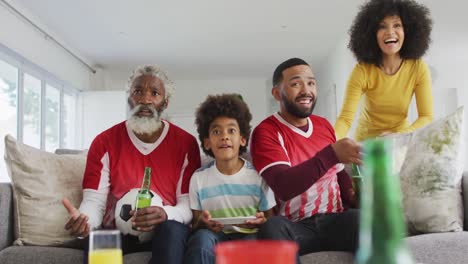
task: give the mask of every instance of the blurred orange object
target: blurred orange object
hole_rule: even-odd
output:
[[[240,241],[224,242],[220,243],[215,246],[216,262],[218,264],[247,264],[251,263],[260,264],[296,264],[296,256],[298,249],[298,245],[294,242],[289,241],[257,240],[247,241]]]

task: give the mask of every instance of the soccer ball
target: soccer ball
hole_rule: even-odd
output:
[[[130,234],[131,235],[138,236],[140,242],[146,242],[151,240],[153,232],[143,232],[132,229],[131,217],[129,213],[130,211],[135,209],[135,206],[137,195],[140,189],[136,188],[129,191],[119,200],[117,202],[115,210],[115,220],[117,229],[124,235]],[[163,206],[162,200],[155,192],[151,191],[152,196],[151,205],[154,206]]]

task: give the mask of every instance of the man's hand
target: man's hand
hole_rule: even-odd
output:
[[[66,224],[65,227],[66,230],[70,230],[71,235],[79,238],[83,238],[89,235],[90,231],[91,228],[89,223],[88,222],[89,218],[87,215],[80,213],[78,209],[74,207],[68,199],[64,198],[62,202],[64,206],[67,210],[70,216],[70,218]]]
[[[132,215],[132,224],[135,229],[139,231],[146,232],[153,230],[157,225],[166,221],[167,219],[167,215],[165,211],[162,207],[156,206],[151,206],[144,208],[130,211],[130,215]],[[136,216],[135,214],[136,211]]]
[[[359,200],[358,202],[357,197],[354,190],[352,188],[348,190],[348,196],[350,200],[347,202],[349,202],[349,206],[352,208],[359,208]]]
[[[349,163],[354,163],[360,165],[361,163],[361,156],[362,158],[361,149],[361,145],[353,140],[348,138],[344,138],[340,140],[339,140],[331,145],[339,161],[346,164]]]

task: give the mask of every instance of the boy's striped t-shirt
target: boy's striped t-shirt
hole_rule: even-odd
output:
[[[214,161],[199,169],[193,174],[189,187],[190,207],[194,210],[208,210],[213,218],[234,217],[255,216],[257,211],[267,211],[276,205],[273,192],[258,174],[251,163],[244,159],[244,166],[236,173],[232,175],[227,175],[223,174],[218,170]],[[252,230],[241,229],[233,227],[235,232],[251,233]]]

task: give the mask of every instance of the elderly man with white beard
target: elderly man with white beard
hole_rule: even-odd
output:
[[[70,218],[64,227],[77,237],[87,237],[91,230],[100,229],[115,229],[115,213],[117,201],[130,190],[141,186],[145,167],[152,167],[151,190],[163,200],[162,206],[152,206],[139,210],[136,216],[131,211],[133,226],[136,230],[144,232],[153,232],[152,242],[140,243],[137,237],[129,235],[123,236],[122,247],[124,254],[141,251],[152,250],[152,258],[149,263],[181,263],[189,230],[187,224],[191,222],[192,214],[189,206],[188,189],[191,176],[196,169],[200,167],[200,158],[198,144],[193,136],[168,121],[161,119],[161,114],[167,107],[174,90],[173,84],[164,72],[156,66],[144,66],[136,69],[129,79],[128,101],[131,111],[129,119],[114,126],[98,135],[93,141],[89,150],[83,182],[83,200],[78,210],[64,198],[64,205],[70,213]],[[85,263],[87,258],[85,249]]]

